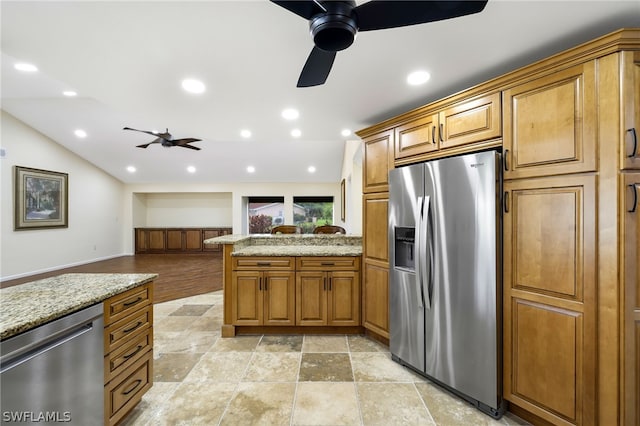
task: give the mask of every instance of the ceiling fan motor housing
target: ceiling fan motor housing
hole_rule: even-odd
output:
[[[320,3],[327,11],[313,16],[310,21],[310,30],[316,46],[324,51],[335,52],[343,50],[350,46],[353,42],[358,29],[356,20],[353,15],[353,10],[355,6],[355,1],[329,1]]]

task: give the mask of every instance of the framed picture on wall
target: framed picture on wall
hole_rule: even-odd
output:
[[[346,218],[346,195],[345,190],[346,192],[345,183],[345,179],[342,179],[341,184],[341,221],[344,222]]]
[[[68,174],[58,172],[15,166],[15,173],[14,212],[15,216],[14,229],[19,230],[50,228],[68,228]]]

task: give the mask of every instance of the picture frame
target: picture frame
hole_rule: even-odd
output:
[[[15,184],[14,199],[14,211],[15,215],[14,230],[22,230],[52,228],[68,228],[68,173],[63,173],[19,166],[15,166],[14,180]]]
[[[344,177],[341,181],[341,221],[345,223],[346,215],[346,195],[345,180]]]

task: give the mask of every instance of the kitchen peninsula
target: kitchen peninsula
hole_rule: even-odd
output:
[[[115,425],[139,402],[146,391],[151,388],[153,375],[153,281],[158,274],[93,274],[77,273],[61,275],[14,286],[0,290],[1,305],[0,318],[2,399],[3,413],[19,416],[23,413],[39,416],[55,416],[73,424],[96,424]]]
[[[363,332],[360,321],[360,298],[362,237],[350,235],[286,234],[228,235],[205,240],[205,244],[223,244],[224,318],[222,332],[222,337],[232,337],[238,334],[269,333],[335,333],[358,334]]]

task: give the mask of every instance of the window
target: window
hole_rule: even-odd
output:
[[[293,197],[294,220],[294,224],[301,227],[303,233],[312,233],[314,228],[321,225],[333,224],[333,215],[334,201],[332,196],[318,196],[314,197],[306,196]]]
[[[270,233],[273,226],[284,224],[284,197],[248,197],[248,208],[249,230],[250,234]]]

